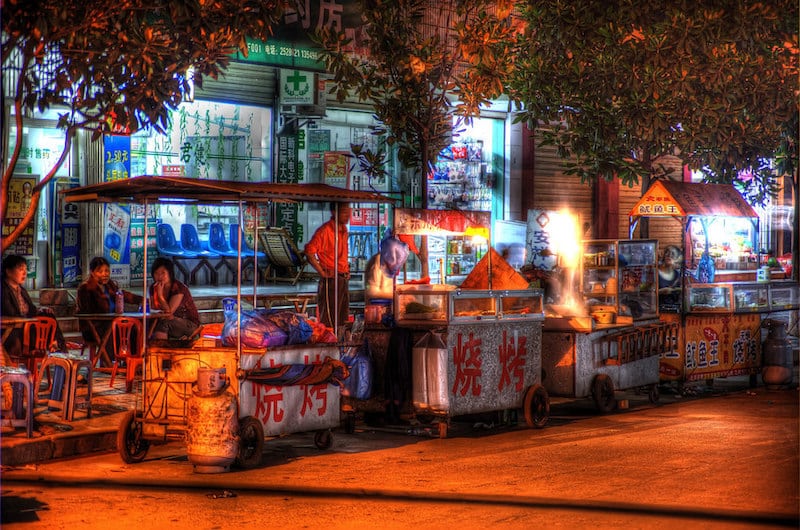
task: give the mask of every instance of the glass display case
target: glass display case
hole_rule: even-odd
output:
[[[800,308],[800,284],[789,281],[769,282],[769,308],[773,311],[778,311],[796,309]]]
[[[768,284],[764,283],[746,282],[737,282],[730,284],[733,286],[734,308],[735,312],[763,312],[769,310],[769,293]]]
[[[581,290],[585,304],[589,307],[601,305],[614,308],[618,316],[629,317],[634,320],[658,317],[657,252],[657,240],[592,240],[584,242],[581,284]]]
[[[446,324],[448,315],[450,294],[456,290],[454,286],[438,284],[424,285],[406,285],[398,285],[395,290],[394,308],[395,312],[395,319],[399,325],[417,326],[422,325],[435,325]]]
[[[487,244],[474,241],[472,237],[462,236],[429,236],[429,276],[436,278],[441,278],[443,283],[459,286],[472,270],[480,259],[486,253]]]
[[[544,319],[543,290],[539,289],[521,290],[457,290],[450,295],[449,318],[450,322],[470,322],[483,321]]]
[[[732,300],[733,284],[691,284],[686,287],[686,306],[690,312],[697,312],[701,313],[710,312],[732,312],[733,304]]]

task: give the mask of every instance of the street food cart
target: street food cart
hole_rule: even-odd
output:
[[[224,384],[217,386],[209,384],[207,396],[226,394],[234,417],[229,439],[239,447],[234,447],[236,463],[245,467],[255,465],[260,461],[265,436],[277,436],[296,432],[317,431],[315,442],[319,448],[328,448],[332,442],[330,429],[340,424],[339,391],[344,366],[339,360],[338,343],[301,344],[257,349],[243,347],[241,339],[241,274],[238,274],[236,314],[237,346],[224,346],[217,335],[206,336],[193,341],[145,341],[141,393],[137,397],[136,409],[128,413],[121,423],[118,435],[118,450],[125,463],[139,462],[144,458],[151,443],[184,438],[187,434],[187,417],[191,412],[192,397],[197,395],[202,376]],[[281,202],[327,202],[360,203],[387,202],[391,200],[374,193],[354,191],[315,184],[250,183],[179,178],[143,176],[64,191],[66,202],[122,202],[148,205],[164,200],[174,203],[238,205],[242,227],[242,205],[252,203]],[[237,269],[242,271],[241,237]],[[146,325],[148,316],[146,308],[141,316]],[[207,432],[195,437],[209,441]],[[216,431],[225,431],[222,425],[217,424]]]
[[[544,387],[553,395],[582,398],[591,396],[600,412],[608,412],[616,407],[615,390],[646,388],[650,402],[658,402],[658,363],[660,355],[668,353],[674,346],[676,327],[659,322],[656,298],[656,266],[657,242],[653,240],[638,241],[620,240],[590,240],[583,243],[582,258],[579,263],[579,280],[575,285],[578,296],[573,298],[573,303],[548,305],[544,324],[542,365]]]
[[[681,265],[680,280],[673,296],[666,298],[677,302],[664,304],[665,290],[659,292],[662,296],[661,321],[677,324],[679,331],[676,347],[660,356],[660,379],[665,382],[677,382],[680,387],[684,382],[703,380],[711,383],[714,378],[748,375],[754,385],[762,363],[762,319],[766,314],[796,310],[799,306],[798,283],[773,277],[778,275],[762,267],[758,246],[758,215],[732,185],[677,182],[659,180],[654,183],[630,211],[630,234],[634,232],[640,218],[664,219],[680,223],[684,261]],[[727,221],[743,228],[722,230],[724,243],[714,240],[713,224]]]
[[[444,284],[405,284],[396,287],[393,307],[396,325],[413,331],[415,345],[412,353],[413,405],[418,419],[438,419],[440,437],[446,435],[448,419],[455,416],[522,408],[527,424],[532,427],[543,427],[549,419],[549,397],[540,382],[541,364],[541,332],[543,319],[542,290],[529,288],[527,283],[490,246],[488,251],[459,286]],[[459,212],[455,211],[396,209],[394,231],[399,234],[479,234],[488,241],[489,212]]]

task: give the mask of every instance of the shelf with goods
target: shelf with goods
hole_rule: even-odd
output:
[[[658,317],[657,253],[657,240],[591,240],[584,243],[583,266],[581,292],[585,303],[590,309],[600,307],[614,311],[618,317],[626,317],[635,320]]]
[[[434,209],[456,209],[476,211],[485,211],[491,209],[492,201],[492,190],[491,175],[487,168],[487,164],[483,160],[483,141],[467,141],[454,144],[443,150],[438,159],[433,172],[429,175],[428,186],[428,207]]]
[[[486,251],[486,245],[473,242],[471,237],[461,236],[429,236],[430,275],[441,279],[443,283],[460,284],[469,274]]]

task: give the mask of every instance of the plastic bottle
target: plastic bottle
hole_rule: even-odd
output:
[[[115,312],[118,314],[122,314],[124,311],[124,298],[122,290],[118,290],[116,293],[115,306]]]

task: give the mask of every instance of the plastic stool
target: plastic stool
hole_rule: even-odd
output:
[[[79,405],[85,405],[87,418],[91,418],[92,374],[91,361],[83,356],[69,353],[62,353],[56,352],[48,355],[42,364],[39,380],[49,367],[59,368],[63,369],[63,383],[57,369],[52,379],[52,383],[49,389],[50,396],[48,400],[48,407],[62,410],[64,419],[71,422],[74,417],[74,412]],[[77,390],[79,370],[86,368],[87,393],[79,398]]]
[[[20,368],[9,366],[0,366],[0,387],[6,383],[21,385],[24,391],[26,402],[24,418],[2,419],[3,424],[7,422],[14,428],[22,426],[26,427],[28,439],[32,437],[33,431],[34,395],[33,382],[33,377],[30,371],[25,368]],[[12,408],[17,408],[12,405]]]

